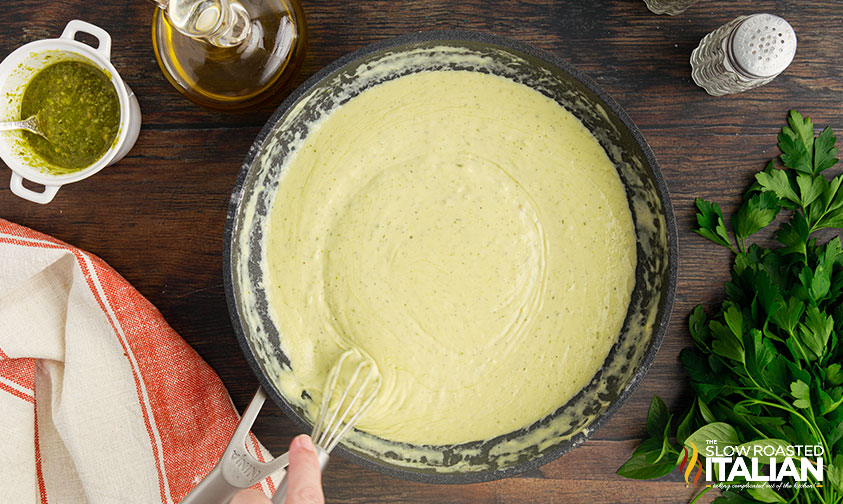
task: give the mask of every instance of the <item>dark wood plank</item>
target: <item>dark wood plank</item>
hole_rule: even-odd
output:
[[[644,433],[644,420],[652,394],[660,394],[674,410],[685,407],[691,393],[677,356],[690,342],[686,328],[687,314],[697,303],[711,304],[721,298],[731,256],[690,232],[694,217],[694,197],[717,199],[727,211],[733,210],[752,175],[777,153],[775,137],[790,107],[810,115],[817,125],[843,130],[843,14],[838,1],[760,0],[700,1],[679,17],[653,16],[639,0],[570,1],[544,0],[517,1],[429,0],[424,2],[307,0],[304,5],[311,33],[309,51],[297,84],[337,57],[375,41],[416,30],[464,29],[490,32],[530,43],[564,58],[586,72],[622,104],[652,145],[670,187],[679,229],[680,276],[673,316],[666,339],[652,368],[628,403],[582,447],[526,476],[478,485],[440,486],[405,482],[368,471],[336,457],[324,478],[329,502],[474,503],[568,502],[645,503],[686,502],[692,493],[675,473],[657,482],[630,482],[614,475]],[[13,197],[5,182],[0,183],[0,216],[77,245],[105,259],[161,310],[165,317],[221,376],[238,408],[243,409],[257,385],[232,335],[222,285],[221,257],[224,217],[230,191],[246,151],[264,122],[284,97],[283,92],[251,112],[226,114],[203,109],[182,98],[164,79],[152,55],[150,29],[153,8],[148,2],[4,0],[4,15],[0,20],[0,56],[29,41],[58,35],[67,21],[76,17],[102,26],[114,36],[113,63],[139,97],[144,123],[137,145],[125,160],[86,181],[63,188],[50,206],[38,206]],[[786,72],[767,86],[738,95],[716,98],[708,96],[690,80],[689,54],[703,35],[735,17],[752,12],[779,13],[793,24],[800,42],[796,58]],[[272,452],[283,452],[297,429],[274,405],[266,405],[254,429]]]

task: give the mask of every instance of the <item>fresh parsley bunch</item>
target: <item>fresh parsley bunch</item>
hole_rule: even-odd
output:
[[[812,121],[793,110],[777,138],[784,169],[777,168],[774,158],[756,177],[737,212],[730,217],[734,240],[729,234],[719,204],[696,199],[698,234],[733,251],[735,258],[730,281],[725,284],[725,299],[710,318],[700,305],[690,314],[689,329],[696,346],[683,350],[680,356],[696,396],[689,410],[676,422],[675,443],[670,436],[674,419],[659,396],[653,397],[646,424],[649,438],[641,444],[617,473],[628,478],[649,479],[666,475],[684,460],[694,444],[700,451],[712,440],[718,445],[780,447],[792,445],[822,445],[825,473],[821,488],[812,479],[807,488],[746,488],[734,487],[713,501],[718,504],[763,503],[843,503],[843,342],[843,252],[839,231],[843,224],[843,174],[829,180],[823,172],[837,163],[836,138],[828,127],[815,138]],[[791,213],[774,234],[779,245],[769,249],[748,241],[752,235],[772,224],[782,210]],[[811,234],[825,228],[837,229],[837,235],[823,244]],[[714,474],[711,479],[723,482],[727,475]],[[739,479],[729,484],[747,483]]]

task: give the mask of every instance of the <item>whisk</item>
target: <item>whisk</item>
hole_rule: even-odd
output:
[[[327,464],[330,453],[373,403],[381,386],[381,376],[374,362],[355,349],[349,349],[341,355],[331,369],[323,389],[320,409],[311,435],[317,450],[321,471]],[[223,455],[209,474],[182,500],[180,504],[226,504],[240,490],[252,486],[274,472],[288,466],[289,453],[285,453],[269,462],[264,463],[257,460],[245,450],[246,437],[267,397],[265,391],[259,388],[243,415]],[[286,498],[287,476],[286,471],[279,486],[272,498],[273,504],[283,504]]]

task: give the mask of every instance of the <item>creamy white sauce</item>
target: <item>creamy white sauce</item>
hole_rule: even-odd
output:
[[[291,367],[280,370],[276,379],[284,396],[313,415],[315,403],[302,399],[302,391],[318,402],[327,372],[342,350],[353,346],[373,358],[385,383],[373,408],[362,418],[358,428],[383,439],[414,444],[445,445],[489,439],[523,428],[555,411],[590,381],[618,337],[635,281],[636,237],[626,195],[614,165],[598,142],[574,116],[541,93],[502,77],[466,71],[435,71],[408,75],[374,86],[348,101],[312,127],[290,158],[275,193],[266,245],[267,294]],[[518,448],[502,444],[501,452]]]

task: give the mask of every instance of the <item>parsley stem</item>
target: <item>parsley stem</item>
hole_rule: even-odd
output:
[[[793,496],[787,502],[787,504],[790,504],[797,501],[799,497],[801,489],[802,488],[798,487],[794,489],[794,491]]]
[[[752,424],[748,422],[749,426],[758,434],[763,438],[768,438],[769,436],[765,433],[761,431],[753,425]]]
[[[791,337],[796,344],[797,347],[802,356],[802,357],[806,362],[810,362],[798,338],[797,338],[792,334],[791,333]],[[798,359],[797,361],[797,365],[799,365]],[[801,365],[800,368],[801,370]]]
[[[754,404],[759,404],[784,410],[803,420],[812,432],[815,438],[821,442],[826,453],[831,453],[828,447],[825,439],[819,431],[818,427],[816,426],[815,422],[810,421],[793,408],[787,407],[761,400],[748,398],[746,401]],[[809,411],[813,418],[813,413],[810,409]]]
[[[819,492],[816,487],[816,485],[811,485],[810,488],[816,493],[817,497],[822,503],[826,503],[825,499],[823,497]]]
[[[811,421],[813,425],[813,430],[818,433],[818,437],[821,442],[825,452],[829,454],[829,458],[833,456],[832,452],[820,430],[818,425],[816,423],[816,418],[813,411],[813,408],[808,408],[808,412],[811,418]]]
[[[753,390],[762,392],[766,394],[780,403],[784,406],[788,407],[791,405],[781,398],[781,397],[767,389],[759,386],[755,380],[753,380],[756,386],[754,387],[741,387],[740,390]],[[748,399],[754,399],[744,394],[741,394]]]
[[[701,496],[708,492],[709,491],[714,487],[710,486],[707,486],[694,497],[689,503],[690,504],[695,504]]]

